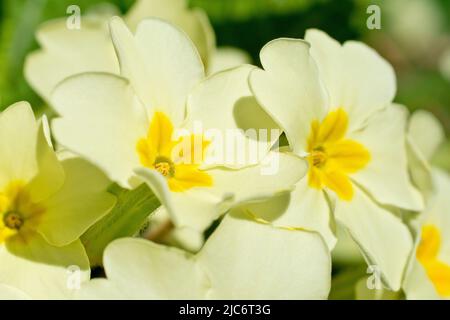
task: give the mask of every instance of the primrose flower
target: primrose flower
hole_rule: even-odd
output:
[[[427,208],[421,215],[419,219],[419,223],[418,234],[415,247],[411,258],[403,287],[405,294],[408,299],[450,299],[450,258],[449,254],[450,236],[450,202],[448,196],[450,189],[450,178],[448,174],[435,168],[433,171],[433,180],[436,185],[436,191],[434,195],[431,199]]]
[[[122,239],[114,241],[105,249],[104,262],[107,279],[95,279],[83,285],[77,298],[88,299],[326,299],[330,289],[330,280],[331,266],[328,248],[320,236],[314,233],[277,228],[267,224],[257,223],[248,219],[243,209],[236,209],[225,217],[198,254],[193,255],[175,248],[166,247],[140,239]]]
[[[82,17],[80,29],[71,29],[67,27],[67,18],[48,21],[39,28],[36,35],[38,41],[42,48],[28,56],[25,65],[25,75],[28,82],[43,99],[49,102],[52,91],[58,83],[70,76],[85,72],[106,72],[120,74],[120,68],[109,33],[108,24],[109,19],[117,13],[113,11],[105,11],[99,12],[92,12]],[[214,32],[206,14],[199,8],[188,8],[186,0],[138,0],[123,18],[131,30],[135,31],[140,21],[146,18],[160,18],[172,23],[184,31],[194,43],[205,65],[208,74],[243,64],[249,61],[248,55],[237,48],[216,48]]]
[[[447,173],[435,168],[430,167],[429,162],[445,139],[444,131],[438,120],[429,112],[421,110],[413,113],[409,121],[408,134],[408,139],[411,150],[411,171],[416,182],[427,194],[427,207],[414,222],[413,226],[417,234],[415,247],[410,258],[408,269],[404,280],[403,289],[408,299],[450,299],[450,261],[448,255],[448,244],[450,240],[448,236],[450,229],[448,193],[450,189],[450,178]]]
[[[182,32],[167,22],[155,19],[144,20],[138,27],[135,36],[130,32],[120,18],[112,18],[111,23],[111,33],[121,65],[121,71],[123,78],[112,74],[88,73],[69,78],[57,87],[51,101],[61,118],[54,120],[53,127],[57,141],[64,147],[84,156],[102,168],[112,180],[124,187],[131,189],[143,182],[147,183],[168,211],[177,227],[185,226],[202,231],[215,219],[233,205],[244,201],[261,199],[283,191],[290,191],[292,185],[302,177],[305,171],[304,161],[295,156],[269,150],[279,135],[276,125],[260,108],[251,96],[247,81],[252,66],[244,66],[218,73],[203,81],[204,75],[202,62],[194,46]],[[223,138],[229,130],[234,132],[242,127],[253,129],[256,125],[271,131],[275,129],[276,134],[248,137],[241,130],[229,140]],[[237,154],[244,150],[256,150],[253,157],[241,161]],[[261,174],[266,165],[273,168],[273,174]],[[233,148],[224,147],[224,140],[231,143]]]
[[[20,291],[32,298],[60,298],[67,297],[72,293],[67,284],[67,267],[78,266],[80,282],[89,279],[89,262],[79,238],[87,229],[105,214],[115,203],[114,197],[105,191],[109,181],[100,171],[82,159],[75,158],[59,161],[48,142],[44,132],[44,122],[37,122],[28,103],[18,103],[5,110],[0,116],[0,151],[2,155],[0,166],[0,284]]]
[[[369,263],[377,266],[381,272],[384,283],[393,289],[399,289],[405,263],[412,246],[411,235],[402,221],[389,210],[389,206],[419,211],[423,206],[423,199],[409,180],[405,142],[406,112],[404,108],[391,106],[396,89],[394,73],[390,65],[372,50],[361,43],[350,41],[342,45],[319,30],[308,30],[304,41],[293,39],[278,39],[267,44],[262,50],[260,56],[264,70],[254,70],[250,76],[251,89],[259,103],[283,128],[290,145],[295,153],[307,159],[309,166],[307,177],[298,183],[283,214],[274,213],[265,218],[280,225],[305,228],[322,232],[330,248],[335,246],[334,218],[348,230]]]

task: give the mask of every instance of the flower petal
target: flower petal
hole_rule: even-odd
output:
[[[247,298],[272,299],[325,299],[330,289],[331,266],[329,253],[322,239],[317,234],[276,228],[237,217],[226,216],[200,253],[195,256],[174,248],[161,246],[141,239],[121,239],[115,241],[107,247],[104,257],[104,264],[108,280],[97,279],[83,286],[78,297],[93,299],[117,299],[121,298],[136,299],[243,299]]]
[[[276,228],[270,225],[258,223],[248,220],[237,209],[233,216],[226,215],[218,228],[211,236],[198,256],[199,263],[201,263],[211,280],[212,288],[207,296],[213,299],[327,299],[330,288],[331,263],[328,249],[320,236],[314,233]]]
[[[363,170],[364,168],[370,160],[371,156],[367,149],[361,144],[355,141],[349,140],[342,140],[330,146],[327,149],[328,156],[330,157],[328,161],[330,162],[332,168],[345,173],[354,173],[360,170]]]
[[[172,226],[170,216],[165,207],[161,206],[149,217],[149,228],[146,233],[146,237],[150,239],[155,238],[152,236],[156,234],[156,238],[161,239],[161,243],[191,252],[198,252],[204,244],[205,240],[204,233],[187,227],[183,228],[176,227],[167,232],[167,225]],[[164,235],[162,237],[158,236],[162,234]]]
[[[271,152],[267,158],[265,163],[239,170],[234,170],[223,168],[212,169],[204,171],[212,177],[213,186],[193,188],[182,192],[170,192],[164,178],[154,170],[144,168],[136,169],[136,173],[144,180],[155,193],[163,205],[165,205],[176,227],[190,227],[196,230],[203,231],[216,219],[231,207],[244,202],[262,200],[283,192],[290,191],[293,185],[305,175],[306,165],[304,161],[294,156],[276,152]]]
[[[175,126],[179,127],[185,117],[187,96],[192,89],[204,76],[204,69],[196,48],[183,32],[166,22],[155,19],[146,19],[140,23],[134,36],[129,31],[122,20],[116,17],[111,20],[110,25],[113,40],[119,59],[121,67],[121,74],[129,79],[131,84],[146,107],[163,112],[173,121]]]
[[[139,164],[138,154],[136,148],[139,139],[146,136],[148,124],[147,116],[143,107],[136,99],[132,89],[124,78],[108,74],[82,74],[68,79],[59,85],[54,93],[52,101],[55,108],[61,117],[53,120],[53,131],[58,142],[63,146],[85,157],[103,169],[113,181],[117,182],[124,187],[130,187],[129,180],[133,174],[132,170]]]
[[[348,116],[342,108],[329,112],[320,125],[317,134],[317,140],[314,144],[318,145],[322,145],[328,143],[332,145],[337,141],[341,140],[345,135],[347,131],[348,127]]]
[[[120,298],[133,299],[200,299],[206,291],[207,287],[206,280],[197,265],[192,255],[178,249],[158,245],[146,240],[129,238],[113,241],[106,249],[104,255],[104,265],[108,280],[95,280],[94,284],[89,284],[81,290],[79,298],[114,299]]]
[[[322,235],[326,242],[330,251],[334,248],[337,239],[332,230],[331,210],[323,191],[309,187],[307,179],[303,178],[295,185],[295,189],[290,193],[282,194],[262,202],[253,203],[245,205],[246,210],[257,218],[268,222],[275,226],[303,230],[315,231]]]
[[[218,47],[213,53],[208,66],[208,74],[211,75],[216,73],[222,71],[242,65],[246,64],[251,63],[251,58],[248,53],[240,49],[232,47]]]
[[[351,130],[358,129],[376,112],[388,106],[394,98],[396,90],[396,82],[394,70],[377,52],[360,42],[348,41],[342,46],[336,41],[323,32],[315,29],[311,29],[306,32],[305,40],[311,43],[311,55],[317,63],[321,76],[330,96],[330,107],[335,108],[344,108],[351,119],[349,123]]]
[[[388,204],[411,210],[421,210],[423,207],[423,199],[421,195],[412,184],[409,177],[405,135],[406,117],[406,113],[405,109],[398,106],[393,106],[373,116],[372,116],[363,130],[350,133],[349,138],[362,144],[370,152],[370,160],[364,168],[351,176],[356,182],[360,184],[371,193],[375,200],[383,204]]]
[[[179,164],[181,165],[176,165],[174,177],[168,179],[168,182],[170,190],[176,192],[182,192],[191,188],[196,187],[211,187],[213,184],[213,180],[211,176],[206,172],[199,169],[197,165],[193,165]]]
[[[30,105],[25,102],[20,102],[9,107],[4,111],[0,115],[0,188],[2,188],[12,181],[18,181],[28,182],[38,173],[38,165],[36,155],[36,146],[38,125]]]
[[[204,76],[204,68],[196,48],[187,36],[180,30],[161,20],[153,20],[149,19],[141,22],[138,27],[136,33],[136,41],[139,48],[143,55],[145,64],[150,73],[147,76],[151,86],[146,90],[151,90],[153,97],[153,107],[160,108],[178,125],[184,120],[186,110],[186,103],[188,95],[193,88]]]
[[[58,83],[70,76],[85,72],[107,72],[119,74],[119,66],[107,28],[107,16],[84,16],[82,22],[82,28],[78,30],[72,30],[67,28],[67,19],[59,19],[50,21],[43,24],[37,31],[37,39],[43,49],[34,52],[27,56],[24,69],[24,73],[28,82],[36,92],[48,102],[50,102],[52,92]]]
[[[78,158],[63,160],[62,164],[65,174],[65,179],[64,184],[60,190],[50,198],[43,202],[46,211],[43,215],[39,225],[38,230],[49,243],[60,246],[69,244],[77,239],[91,226],[108,212],[115,205],[115,197],[106,191],[111,182],[106,177],[101,171],[85,160]]]
[[[380,272],[381,278],[384,283],[393,290],[399,290],[403,274],[406,263],[413,245],[411,236],[406,226],[392,213],[381,207],[376,204],[358,188],[354,188],[355,192],[352,201],[337,201],[336,204],[335,214],[337,219],[349,232],[353,239],[357,242],[369,265],[375,266],[376,272]]]
[[[56,154],[53,149],[49,144],[44,130],[45,122],[41,122],[38,134],[36,151],[39,170],[37,174],[33,179],[28,186],[33,200],[36,204],[41,201],[52,195],[60,189],[64,182],[65,176],[64,170],[58,159]]]
[[[205,161],[213,166],[218,165],[236,168],[258,163],[263,159],[279,137],[281,131],[271,118],[258,104],[252,96],[248,84],[249,73],[256,67],[246,65],[229,70],[220,72],[210,77],[198,85],[189,97],[188,104],[189,121],[185,126],[193,131],[201,129],[205,138],[212,141],[208,148],[209,153]]]
[[[319,79],[318,70],[309,53],[309,46],[305,41],[290,39],[278,39],[270,42],[262,49],[260,54],[261,62],[265,70],[254,70],[250,76],[250,85],[253,93],[258,101],[268,114],[272,116],[284,131],[295,153],[303,153],[306,149],[306,143],[310,130],[310,126],[313,120],[321,120],[326,114],[328,107],[327,94]]]
[[[125,17],[125,21],[131,30],[136,30],[139,23],[144,19],[153,17],[162,19],[174,24],[186,33],[194,43],[205,65],[208,65],[211,56],[215,47],[215,36],[211,25],[206,15],[203,10],[196,8],[189,8],[186,0],[138,0],[127,13]]]
[[[23,292],[15,288],[1,284],[0,285],[0,300],[28,300],[31,298]]]
[[[8,241],[7,245],[0,247],[0,283],[8,285],[22,291],[34,299],[68,299],[73,295],[78,286],[89,279],[89,262],[81,242],[77,241],[69,245],[62,247],[55,247],[50,245],[36,233],[32,238],[28,239],[25,244],[19,238],[12,241]]]
[[[445,138],[444,130],[438,119],[430,112],[423,110],[417,110],[411,115],[409,123],[408,132],[411,142],[415,144],[425,158],[429,160],[433,157],[439,146],[444,142]]]
[[[117,56],[119,60],[120,68],[120,74],[124,77],[128,79],[136,94],[139,98],[142,104],[148,109],[155,107],[155,102],[152,93],[157,90],[153,89],[148,75],[150,72],[145,64],[143,54],[138,47],[135,37],[125,24],[121,18],[117,17],[113,17],[109,22],[111,36]]]

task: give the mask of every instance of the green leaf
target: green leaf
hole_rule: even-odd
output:
[[[125,237],[131,237],[137,234],[147,219],[160,205],[159,201],[145,183],[133,190],[126,190],[115,184],[111,186],[109,191],[117,197],[117,203],[110,213],[103,218],[88,230],[81,238],[92,266],[100,266],[102,263],[102,258],[103,252],[107,245],[114,240]]]

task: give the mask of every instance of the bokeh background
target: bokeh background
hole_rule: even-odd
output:
[[[425,109],[433,113],[442,122],[448,138],[450,131],[450,0],[287,0],[189,0],[190,6],[203,8],[207,13],[215,30],[218,45],[238,47],[248,52],[252,58],[254,64],[259,65],[258,52],[264,44],[277,37],[303,38],[306,29],[313,28],[322,29],[341,42],[350,39],[363,41],[373,47],[393,65],[397,74],[398,91],[396,101],[406,105],[410,110]],[[98,9],[100,5],[115,6],[119,12],[125,13],[135,0],[0,0],[0,111],[16,101],[28,100],[39,114],[49,108],[32,90],[26,82],[23,75],[23,65],[26,55],[37,48],[34,32],[41,23],[47,20],[66,16],[67,7],[74,4],[78,5],[83,13]],[[354,285],[350,286],[367,273],[364,262],[358,261],[351,265],[334,264],[334,272],[333,287],[330,298],[351,298],[354,294]],[[369,30],[365,24],[369,15],[366,11],[370,4],[377,4],[381,10],[381,30]],[[450,171],[450,143],[446,142],[433,160],[433,164]]]

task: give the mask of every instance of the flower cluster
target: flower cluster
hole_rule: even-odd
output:
[[[139,0],[124,18],[99,12],[85,16],[81,30],[68,30],[64,20],[45,22],[36,35],[42,48],[28,56],[24,72],[29,83],[56,112],[49,125],[46,116],[36,119],[30,106],[24,101],[7,108],[0,116],[0,298],[28,299],[327,299],[331,285],[331,255],[349,237],[370,267],[377,270],[380,284],[373,292],[403,292],[408,299],[450,298],[450,219],[449,204],[450,176],[430,166],[429,160],[445,136],[437,120],[422,110],[410,115],[405,107],[394,103],[397,81],[392,67],[376,52],[361,42],[349,41],[341,44],[319,30],[309,29],[303,39],[280,38],[267,43],[260,52],[261,68],[251,65],[246,54],[235,48],[216,48],[212,27],[202,10],[188,8],[184,0]],[[93,267],[103,268],[105,277],[90,276]]]

